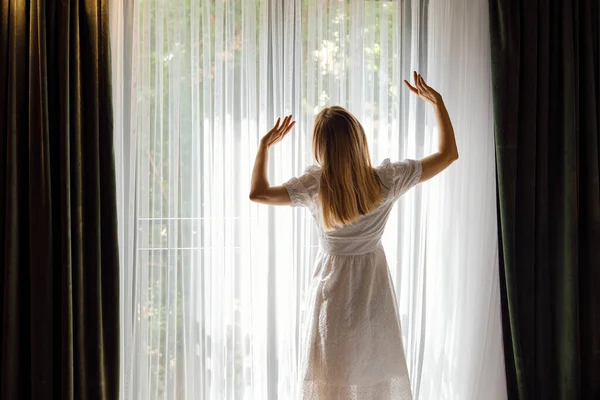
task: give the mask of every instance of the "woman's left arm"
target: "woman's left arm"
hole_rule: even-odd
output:
[[[292,203],[287,190],[284,186],[270,186],[267,177],[268,155],[269,148],[283,139],[284,136],[291,130],[295,123],[290,115],[281,122],[281,118],[278,119],[274,128],[262,138],[259,147],[256,157],[252,174],[250,194],[249,197],[252,201],[265,204],[276,205],[289,205]]]

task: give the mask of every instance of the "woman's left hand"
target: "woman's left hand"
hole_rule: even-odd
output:
[[[276,125],[261,139],[261,145],[269,147],[281,141],[285,136],[292,128],[295,124],[296,121],[292,121],[292,115],[288,115],[281,123],[281,118],[278,118]]]

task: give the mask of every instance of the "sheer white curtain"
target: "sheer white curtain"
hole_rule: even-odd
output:
[[[116,155],[119,193],[121,272],[122,399],[294,399],[296,384],[306,292],[318,243],[307,211],[257,205],[248,200],[250,174],[258,141],[280,115],[292,113],[298,122],[292,133],[270,153],[270,182],[277,185],[313,163],[310,146],[313,117],[324,105],[344,105],[358,117],[368,133],[374,164],[384,159],[420,158],[437,149],[435,117],[430,107],[407,92],[401,81],[417,69],[443,96],[455,127],[460,157],[446,172],[405,194],[393,213],[383,239],[397,292],[414,399],[506,399],[500,318],[491,87],[487,0],[374,1],[364,0],[116,0],[111,5],[111,22]]]

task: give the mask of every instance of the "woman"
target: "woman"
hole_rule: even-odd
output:
[[[270,186],[266,174],[268,148],[283,138],[295,124],[290,115],[280,122],[262,139],[254,166],[250,199],[263,204],[305,206],[311,211],[320,234],[320,247],[308,296],[308,315],[303,336],[306,352],[302,358],[300,374],[300,397],[304,399],[413,399],[404,351],[396,297],[387,262],[380,240],[391,209],[399,197],[416,184],[430,179],[448,167],[458,156],[452,125],[441,96],[426,84],[422,77],[414,72],[415,86],[404,80],[410,90],[433,105],[439,126],[439,151],[421,160],[406,160],[392,163],[387,158],[378,167],[372,168],[366,137],[362,125],[348,112],[340,107],[327,107],[317,116],[314,124],[313,151],[319,166],[308,167],[302,176],[293,178],[280,186]]]

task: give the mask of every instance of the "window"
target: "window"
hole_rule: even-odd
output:
[[[374,164],[387,158],[418,158],[435,148],[435,120],[424,104],[408,94],[402,82],[415,68],[430,72],[453,108],[453,121],[462,128],[460,141],[475,152],[461,152],[462,164],[438,180],[406,195],[394,210],[384,238],[389,265],[396,284],[406,352],[414,390],[429,398],[455,398],[446,393],[476,393],[472,387],[489,387],[481,375],[486,368],[473,365],[458,341],[439,348],[451,328],[480,333],[489,321],[465,322],[485,304],[463,294],[472,292],[457,279],[468,272],[472,282],[493,282],[494,265],[482,269],[480,259],[464,246],[476,238],[483,254],[495,253],[495,211],[481,206],[494,199],[493,186],[482,184],[493,178],[493,162],[482,156],[494,140],[480,133],[491,129],[491,97],[486,97],[489,74],[479,55],[490,51],[486,25],[487,11],[480,7],[448,9],[432,1],[310,0],[146,0],[114,1],[111,10],[115,117],[122,262],[122,398],[127,399],[292,399],[297,389],[297,371],[303,349],[301,329],[318,241],[305,210],[261,206],[248,202],[250,176],[258,141],[280,115],[292,113],[298,122],[290,136],[271,152],[269,178],[274,185],[301,173],[313,160],[310,147],[314,115],[325,105],[340,104],[354,113],[366,128]],[[489,347],[502,342],[500,329],[469,345],[469,354],[490,354]],[[467,380],[457,376],[459,370],[473,374]],[[452,354],[454,364],[441,362]],[[475,107],[464,99],[475,99]]]

